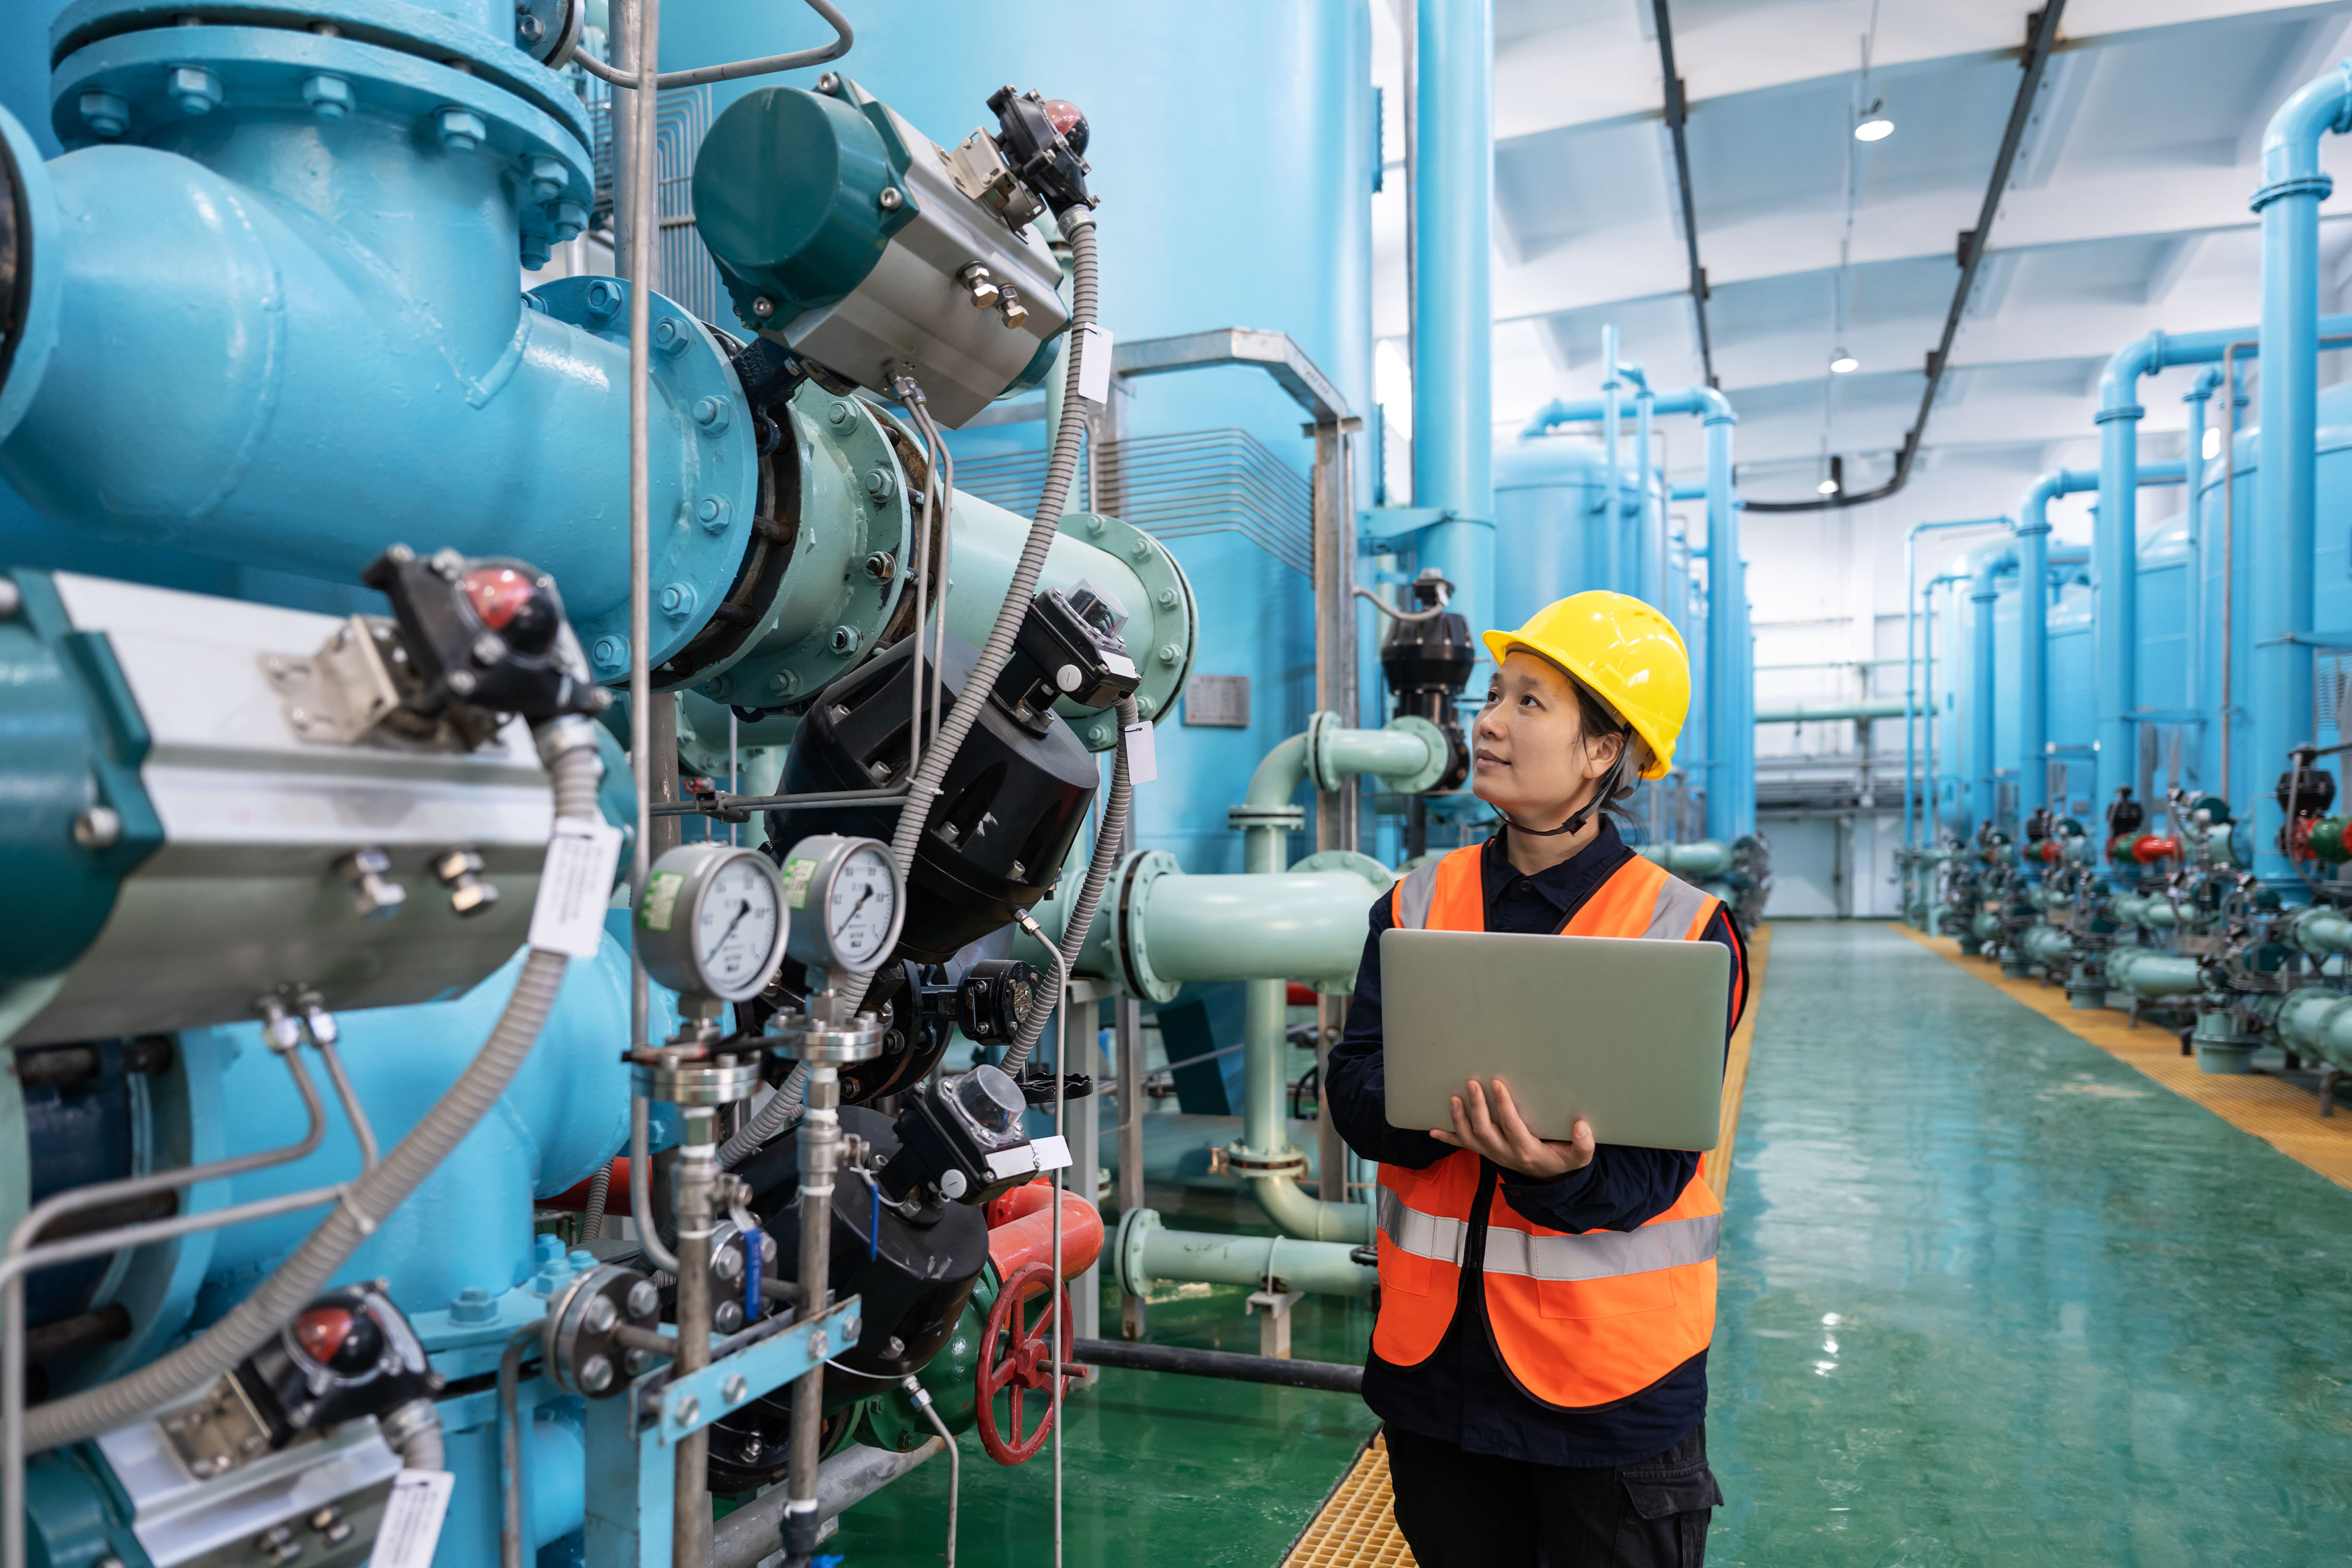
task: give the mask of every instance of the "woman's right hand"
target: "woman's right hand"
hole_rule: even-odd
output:
[[[1453,1130],[1431,1129],[1431,1137],[1450,1145],[1466,1149],[1531,1181],[1553,1181],[1587,1166],[1594,1157],[1595,1141],[1590,1126],[1581,1117],[1573,1123],[1570,1142],[1544,1141],[1529,1132],[1503,1079],[1492,1079],[1492,1095],[1474,1078],[1465,1084],[1466,1095],[1454,1095],[1449,1102]]]

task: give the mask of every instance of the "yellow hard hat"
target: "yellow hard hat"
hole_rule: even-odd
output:
[[[1538,611],[1517,632],[1487,631],[1482,639],[1498,667],[1514,648],[1532,651],[1567,671],[1607,701],[1647,745],[1652,758],[1641,775],[1648,780],[1663,777],[1670,769],[1675,745],[1688,711],[1691,684],[1688,654],[1681,636],[1665,616],[1634,596],[1594,589],[1560,599]]]

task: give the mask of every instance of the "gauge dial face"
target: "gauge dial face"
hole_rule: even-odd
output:
[[[832,882],[824,915],[830,946],[846,968],[864,971],[881,961],[896,925],[898,887],[886,854],[878,845],[859,846],[845,858]]]
[[[697,913],[693,938],[697,967],[709,992],[730,1000],[747,994],[763,983],[776,950],[782,904],[776,879],[755,855],[730,858],[712,874]]]

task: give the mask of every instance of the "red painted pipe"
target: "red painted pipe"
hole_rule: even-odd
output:
[[[1007,1198],[1043,1190],[1043,1201],[1033,1201],[1028,1212],[992,1227],[989,1237],[991,1258],[1000,1279],[1007,1279],[1031,1262],[1050,1263],[1054,1235],[1050,1208],[1051,1188],[1041,1182],[1017,1190]],[[1063,1279],[1067,1279],[1083,1272],[1098,1259],[1104,1244],[1104,1227],[1097,1205],[1076,1194],[1066,1192],[1062,1197]]]
[[[2132,846],[2133,858],[2144,864],[2150,864],[2162,859],[2178,858],[2180,852],[2179,841],[2175,837],[2147,835],[2139,837]]]

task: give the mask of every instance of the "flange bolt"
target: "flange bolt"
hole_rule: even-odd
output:
[[[171,68],[168,89],[182,111],[191,116],[205,115],[221,104],[223,94],[219,79],[210,70],[202,67],[184,65]]]
[[[563,192],[568,183],[568,173],[560,159],[545,155],[533,155],[527,160],[529,176],[535,199],[542,203],[551,201]]]
[[[341,858],[336,869],[351,888],[355,910],[369,921],[381,921],[395,916],[405,902],[405,890],[389,877],[390,866],[388,855],[379,847],[363,847]]]
[[[72,835],[76,844],[86,849],[100,850],[110,847],[121,840],[123,821],[117,812],[107,806],[98,805],[90,807],[77,815],[72,823]]]
[[[301,88],[302,96],[314,113],[322,120],[340,120],[352,108],[352,94],[348,81],[342,77],[322,73],[305,79]]]
[[[450,910],[462,918],[470,918],[495,907],[500,894],[496,885],[479,879],[485,864],[479,853],[470,846],[461,846],[444,852],[434,863],[433,869],[437,881],[449,892]]]
[[[96,136],[110,138],[121,136],[128,129],[129,109],[126,100],[115,93],[100,89],[89,89],[80,94],[78,106],[86,122]]]
[[[447,106],[437,111],[435,122],[441,142],[452,152],[469,153],[476,151],[487,137],[487,128],[481,119],[470,110],[456,106]]]

